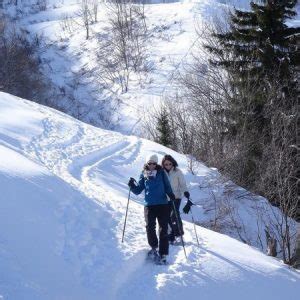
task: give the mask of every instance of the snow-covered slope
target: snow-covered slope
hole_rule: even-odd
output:
[[[1,190],[0,203],[0,295],[5,299],[96,299],[95,290],[85,288],[82,283],[87,277],[82,274],[79,266],[72,258],[73,253],[68,248],[72,245],[81,250],[82,263],[85,257],[89,259],[91,249],[84,250],[84,243],[92,237],[87,234],[93,234],[91,223],[103,219],[104,212],[99,213],[98,206],[82,196],[63,181],[54,176],[43,167],[29,160],[19,153],[12,149],[3,145],[0,141],[0,186]],[[77,223],[81,227],[85,226],[85,236],[81,236],[79,231],[75,229]],[[108,228],[102,220],[103,228]],[[96,239],[93,246],[97,247]],[[110,222],[110,217],[104,219]],[[99,235],[104,235],[99,230]]]
[[[168,1],[145,1],[150,4],[145,5],[145,13],[148,30],[147,47],[147,63],[149,71],[131,78],[128,92],[123,93],[119,91],[111,92],[99,78],[98,72],[102,68],[97,57],[97,52],[101,46],[98,40],[104,39],[110,34],[108,26],[108,14],[106,5],[100,1],[99,8],[98,22],[90,26],[91,38],[85,40],[85,28],[76,24],[80,22],[80,1],[74,0],[48,0],[46,11],[37,11],[36,0],[20,1],[17,7],[5,0],[5,11],[10,13],[17,21],[18,26],[23,27],[32,37],[43,36],[40,54],[44,73],[51,83],[55,97],[51,97],[48,101],[50,105],[59,109],[88,123],[105,128],[113,128],[124,133],[141,133],[141,121],[148,110],[159,103],[164,96],[175,90],[174,76],[184,63],[191,53],[196,42],[195,26],[201,25],[203,20],[212,16],[222,9],[234,3],[244,7],[248,1],[229,0],[171,1],[176,3],[159,3]],[[66,22],[67,17],[76,21]]]
[[[266,256],[257,250],[232,238],[197,226],[200,243],[198,248],[195,238],[192,224],[185,222],[187,260],[181,247],[170,247],[169,266],[155,266],[144,261],[147,247],[143,217],[142,197],[135,197],[130,204],[124,245],[120,242],[128,191],[126,183],[129,176],[138,176],[146,154],[155,152],[159,154],[170,153],[175,156],[186,175],[194,197],[201,197],[201,192],[193,187],[197,179],[204,183],[210,180],[215,172],[200,164],[197,177],[187,173],[185,157],[153,142],[92,127],[54,110],[0,92],[0,299],[60,299],[181,299],[185,297],[207,299],[296,299],[300,292],[300,274],[291,270],[279,261]]]
[[[78,25],[80,18],[81,1],[75,0],[53,0],[41,1],[33,0],[19,1],[17,6],[7,0],[3,0],[5,12],[13,16],[19,26],[23,28],[33,37],[42,36],[41,49],[40,54],[44,73],[52,85],[52,89],[55,96],[48,99],[48,104],[88,123],[105,128],[111,128],[127,134],[142,134],[141,126],[145,113],[159,104],[164,97],[176,92],[176,74],[185,64],[195,49],[197,39],[196,30],[226,10],[235,6],[239,8],[249,8],[249,0],[185,0],[181,1],[171,0],[152,0],[146,1],[145,10],[146,21],[148,30],[147,47],[147,65],[148,71],[134,76],[130,79],[128,92],[121,92],[115,88],[113,92],[99,78],[99,73],[102,67],[97,56],[98,49],[102,47],[100,41],[111,34],[108,25],[108,15],[106,1],[99,1],[98,22],[90,25],[90,40],[85,40],[85,28]],[[46,3],[46,10],[39,11],[37,2]],[[288,24],[295,27],[299,22],[299,17]]]

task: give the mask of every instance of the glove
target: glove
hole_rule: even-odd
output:
[[[135,179],[131,177],[130,178],[130,179],[128,183],[128,185],[130,188],[131,189],[137,186],[135,184]]]
[[[190,209],[193,204],[189,199],[183,209],[183,212],[186,214],[188,214],[190,210]]]
[[[173,193],[169,195],[168,195],[171,201],[175,201],[175,199],[176,199],[174,194]]]
[[[186,192],[185,190],[184,195],[188,200],[190,197],[190,193],[187,191]]]

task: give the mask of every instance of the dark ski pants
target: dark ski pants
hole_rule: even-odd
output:
[[[179,212],[181,201],[181,199],[176,199],[174,202],[178,218],[179,224],[177,224],[177,219],[175,214],[173,205],[171,201],[169,201],[169,209],[170,211],[169,224],[171,228],[171,232],[169,236],[170,241],[174,241],[176,236],[180,236],[184,234],[182,220],[180,216],[180,210]]]
[[[146,206],[144,209],[144,213],[146,225],[147,237],[149,245],[153,248],[157,248],[159,245],[159,255],[168,255],[169,250],[168,233],[169,209],[169,204],[159,205]],[[159,243],[156,233],[156,218],[159,225]]]

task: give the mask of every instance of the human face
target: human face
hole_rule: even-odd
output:
[[[154,171],[157,165],[157,163],[152,161],[149,161],[147,164],[147,165],[150,171],[151,170],[152,171],[153,169]]]
[[[164,163],[163,167],[167,170],[171,170],[173,166],[172,162],[168,160],[167,159]]]

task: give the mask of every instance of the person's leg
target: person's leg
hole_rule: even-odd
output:
[[[144,209],[144,214],[146,226],[146,228],[148,243],[152,248],[157,248],[158,246],[158,241],[156,233],[156,216],[154,207],[150,206],[145,206]]]
[[[172,203],[170,200],[168,204],[169,206],[169,219],[168,223],[170,227],[171,231],[169,235],[168,234],[168,238],[170,242],[174,242],[175,238],[174,229],[173,214]]]
[[[177,199],[174,201],[177,217],[175,214],[173,204],[172,207],[171,218],[172,226],[173,230],[174,238],[177,236],[180,236],[184,234],[183,229],[182,221],[180,215],[180,210],[181,199]],[[177,224],[177,218],[178,217],[179,224]]]
[[[157,213],[157,217],[159,225],[159,253],[161,256],[164,255],[168,255],[169,251],[168,231],[168,223],[170,215],[169,205],[159,205]]]
[[[180,232],[179,230],[178,232],[178,226],[176,226],[177,228],[177,232],[179,233],[175,236],[179,236],[184,234],[183,227],[183,225],[180,212],[181,199],[176,199],[175,201],[175,205],[178,218],[179,224],[178,223],[179,227]]]

